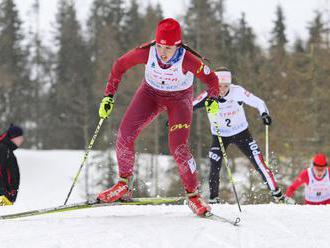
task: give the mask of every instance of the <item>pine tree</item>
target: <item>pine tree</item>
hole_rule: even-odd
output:
[[[124,50],[128,50],[133,48],[137,46],[137,44],[141,44],[144,40],[143,39],[143,28],[142,30],[143,24],[143,20],[141,15],[139,12],[139,6],[136,0],[131,0],[131,4],[128,10],[125,14],[124,18],[123,31],[123,42]]]
[[[57,15],[57,26],[56,45],[59,47],[56,55],[56,82],[51,90],[51,101],[53,105],[54,112],[52,129],[57,131],[57,135],[52,137],[56,146],[60,148],[73,149],[86,147],[90,139],[89,131],[91,122],[97,115],[96,110],[93,110],[93,104],[91,94],[90,65],[89,54],[85,43],[81,34],[81,28],[76,17],[76,11],[74,7],[73,1],[60,0],[59,5],[59,9]]]
[[[234,37],[234,48],[235,52],[233,56],[235,55],[236,59],[236,66],[235,71],[241,80],[244,84],[246,88],[258,94],[259,93],[255,91],[260,87],[260,83],[257,83],[257,79],[256,76],[258,73],[262,58],[261,52],[255,41],[256,37],[252,29],[246,21],[244,12],[243,12],[238,25],[235,30]]]
[[[163,13],[160,5],[158,4],[154,7],[150,4],[149,4],[146,9],[146,12],[143,17],[143,25],[141,28],[143,36],[143,40],[146,42],[148,42],[155,39],[155,30],[158,22],[163,19]]]
[[[214,53],[215,53],[214,63],[217,67],[222,66],[226,66],[230,68],[234,68],[237,64],[236,60],[234,42],[232,32],[233,34],[233,30],[230,24],[227,23],[224,17],[225,11],[225,0],[217,0],[215,3],[215,16],[216,20],[215,27],[215,49]]]
[[[239,25],[237,30],[235,33],[235,43],[238,54],[239,54],[243,57],[245,57],[250,60],[254,60],[255,57],[257,53],[257,48],[255,44],[255,38],[256,38],[251,27],[249,27],[245,19],[245,13],[242,13],[241,19],[239,21]]]
[[[212,1],[206,0],[192,0],[189,7],[187,12],[184,17],[185,23],[185,31],[184,42],[188,43],[192,48],[196,49],[204,55],[202,56],[212,59],[214,51],[215,45],[215,34],[216,22],[215,11]]]
[[[295,53],[304,53],[305,51],[304,43],[302,39],[299,36],[295,41],[293,47],[294,54]]]
[[[50,49],[46,47],[43,43],[40,31],[39,11],[40,7],[39,0],[35,0],[32,6],[32,16],[29,20],[30,27],[29,28],[29,32],[27,38],[28,42],[29,56],[28,69],[30,73],[31,82],[30,87],[29,101],[30,125],[29,137],[26,141],[35,148],[42,148],[48,145],[44,142],[47,140],[48,132],[48,123],[52,117],[49,113],[49,106],[47,106],[47,89],[52,81],[51,77],[53,74],[51,69],[53,62],[51,58],[54,57],[50,53]]]
[[[328,57],[330,52],[326,45],[325,39],[326,31],[324,27],[325,25],[322,19],[321,13],[317,12],[314,19],[308,28],[309,32],[309,37],[307,41],[310,61],[310,80],[309,84],[310,88],[309,97],[310,103],[309,107],[312,114],[310,117],[310,121],[312,124],[313,132],[313,137],[317,146],[319,146],[320,151],[328,144],[325,140],[328,135],[329,129],[327,124],[329,120],[328,115],[324,109],[329,103],[328,95],[330,93],[328,85],[329,78],[329,66]]]
[[[275,58],[281,59],[285,56],[286,52],[286,45],[288,41],[286,37],[285,31],[286,27],[284,23],[285,19],[282,8],[281,6],[277,6],[276,13],[276,19],[274,22],[274,27],[271,32],[272,36],[270,42],[271,45],[270,50],[272,57],[277,57]]]
[[[5,126],[9,124],[9,122],[14,122],[19,123],[24,126],[23,123],[29,119],[28,112],[29,106],[26,100],[29,96],[29,85],[30,87],[29,73],[26,66],[27,58],[28,54],[26,48],[22,45],[24,38],[22,29],[22,25],[17,8],[13,0],[1,0],[0,4],[0,77],[2,82],[0,85],[0,107],[1,117],[0,122]]]
[[[98,104],[102,98],[106,84],[108,76],[111,71],[112,66],[115,60],[121,56],[125,52],[123,42],[122,28],[124,16],[124,10],[122,5],[122,1],[110,0],[102,1],[104,0],[96,0],[92,2],[91,13],[87,23],[89,43],[91,53],[93,73],[92,83],[93,93],[93,98],[96,104]],[[103,133],[104,138],[102,143],[108,145],[109,141],[113,145],[115,142],[115,137],[125,106],[128,101],[120,104],[116,104],[113,114],[104,124],[104,129],[109,131]],[[117,98],[115,102],[120,102],[121,100]]]
[[[310,51],[313,49],[319,50],[322,46],[324,42],[323,37],[325,32],[324,28],[324,24],[322,22],[322,14],[319,12],[317,12],[315,17],[313,21],[308,28],[309,32],[309,36],[307,44],[308,50]]]

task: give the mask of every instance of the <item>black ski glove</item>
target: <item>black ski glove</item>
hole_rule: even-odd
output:
[[[268,113],[264,112],[265,113],[262,113],[261,117],[263,121],[264,125],[266,125],[270,126],[272,122],[271,118]]]
[[[13,204],[16,200],[18,191],[14,189],[7,192],[7,197]]]

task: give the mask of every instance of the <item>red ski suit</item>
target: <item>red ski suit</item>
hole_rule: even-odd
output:
[[[197,188],[199,183],[197,178],[196,165],[187,143],[188,141],[192,119],[193,88],[177,91],[165,91],[154,88],[147,83],[145,77],[132,100],[122,120],[120,125],[116,143],[116,152],[118,163],[120,177],[127,177],[132,175],[135,159],[134,143],[141,130],[149,124],[161,111],[168,111],[169,127],[169,147],[170,151],[178,165],[181,179],[187,192],[194,192]],[[117,89],[123,75],[128,69],[138,64],[147,64],[151,47],[144,47],[136,48],[125,54],[116,61],[109,76],[105,91],[105,95],[114,95]],[[202,61],[187,50],[183,56],[182,69],[183,73],[191,72],[209,86],[209,95],[215,97],[219,95],[218,80],[214,72],[204,65]],[[165,66],[158,62],[159,66]]]
[[[310,180],[309,175],[307,169],[306,169],[302,171],[291,185],[292,186],[289,186],[286,192],[286,196],[291,197],[293,196],[295,191],[302,185],[304,184],[308,185]],[[317,205],[330,204],[330,199],[320,202],[312,202],[305,199],[305,204],[313,205]],[[330,168],[327,168],[328,171],[328,175],[330,175]],[[315,176],[315,180],[319,180],[321,179],[317,179]]]

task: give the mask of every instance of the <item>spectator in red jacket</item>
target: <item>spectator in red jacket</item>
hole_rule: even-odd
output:
[[[23,130],[19,127],[14,125],[10,125],[9,129],[4,133],[0,135],[0,206],[9,205],[13,205],[16,199],[18,191],[20,180],[20,174],[19,169],[16,158],[13,152],[16,149],[24,143]]]
[[[305,184],[305,204],[316,205],[326,204],[330,204],[330,169],[327,165],[327,158],[325,154],[319,153],[314,156],[313,161],[313,167],[303,170],[292,184],[286,191],[287,202],[291,204],[294,200],[290,198],[294,195],[294,193],[301,185]]]

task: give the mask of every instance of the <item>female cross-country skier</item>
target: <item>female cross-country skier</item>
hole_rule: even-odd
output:
[[[226,150],[229,144],[234,144],[248,157],[250,161],[262,177],[276,201],[284,201],[284,196],[277,185],[272,172],[265,163],[261,152],[257,143],[251,135],[248,128],[248,124],[243,106],[243,103],[258,109],[264,124],[271,125],[271,117],[264,101],[254,95],[238,85],[232,84],[232,73],[227,68],[223,67],[215,72],[219,81],[219,93],[215,119],[208,114],[210,122],[212,138],[212,144],[209,153],[209,157],[211,166],[209,178],[209,184],[210,196],[209,203],[220,203],[219,192],[219,179],[222,159],[223,157],[220,146],[215,122],[218,127],[220,136],[223,142],[224,147]],[[209,94],[204,91],[193,101],[194,110],[204,106]]]
[[[290,200],[289,203],[294,203],[295,201],[291,198],[294,194],[297,189],[305,183],[305,204],[314,205],[319,205],[330,204],[330,169],[327,165],[327,158],[325,154],[319,153],[314,156],[313,161],[313,167],[303,170],[295,180],[288,188],[285,194],[288,199]]]
[[[147,126],[160,112],[167,111],[169,120],[169,148],[178,166],[181,179],[188,198],[188,205],[196,215],[204,215],[211,209],[203,199],[198,191],[199,182],[197,177],[196,164],[187,143],[190,131],[190,126],[192,121],[193,101],[193,80],[195,76],[208,85],[208,93],[211,98],[219,95],[218,79],[214,72],[202,62],[197,53],[182,43],[181,27],[175,19],[170,18],[160,21],[157,27],[155,41],[145,44],[126,53],[115,62],[110,73],[104,94],[105,96],[100,105],[99,112],[100,118],[108,118],[113,108],[114,102],[114,96],[123,75],[130,68],[138,64],[145,64],[145,75],[121,122],[116,143],[116,152],[119,170],[119,181],[111,188],[99,194],[98,199],[102,202],[111,202],[119,200],[129,193],[131,187],[135,158],[134,143],[141,130]]]

